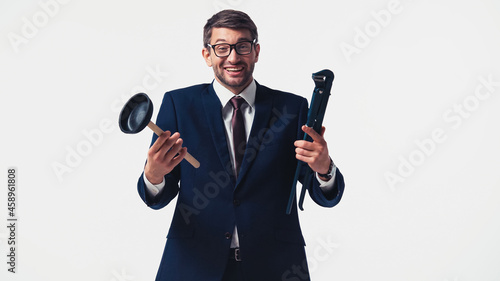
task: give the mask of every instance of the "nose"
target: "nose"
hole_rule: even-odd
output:
[[[238,55],[235,49],[235,47],[234,46],[230,53],[228,57],[227,56],[227,61],[232,64],[237,63],[235,62],[239,62],[240,58],[240,55]]]

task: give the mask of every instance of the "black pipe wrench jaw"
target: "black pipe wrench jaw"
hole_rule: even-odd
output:
[[[334,75],[332,71],[326,69],[312,74],[312,78],[315,84],[315,88],[314,89],[308,114],[307,126],[312,128],[321,135],[321,131],[323,119],[330,94],[330,91],[333,83]]]
[[[321,94],[324,92],[328,92],[329,95],[331,89],[334,78],[334,75],[332,71],[326,69],[312,74],[312,78],[315,83],[315,91],[317,91],[317,93]]]

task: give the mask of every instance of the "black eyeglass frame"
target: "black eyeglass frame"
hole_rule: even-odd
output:
[[[207,46],[212,48],[212,49],[217,57],[222,58],[229,57],[233,49],[235,50],[238,55],[247,55],[252,53],[254,47],[257,43],[257,39],[252,40],[254,41],[241,41],[234,44],[223,43],[212,45],[207,43]],[[214,48],[220,45],[228,45],[230,49],[228,55],[223,56],[219,56]],[[239,53],[237,47],[236,49],[236,45],[243,43],[251,43],[250,52],[245,54],[241,54]]]

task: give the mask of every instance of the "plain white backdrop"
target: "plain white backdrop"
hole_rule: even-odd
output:
[[[363,281],[478,281],[500,280],[500,159],[500,3],[495,0],[472,1],[362,0],[351,1],[327,0],[299,1],[202,0],[184,1],[91,1],[69,0],[14,1],[0,0],[1,169],[0,216],[7,226],[7,168],[14,167],[18,169],[17,210],[17,274],[7,272],[8,228],[0,227],[0,280],[59,280],[134,281],[153,280],[160,260],[173,211],[173,204],[159,211],[148,209],[136,192],[136,182],[142,170],[152,133],[148,130],[134,136],[121,133],[117,124],[119,109],[130,96],[140,91],[148,93],[156,107],[154,119],[165,91],[211,81],[214,75],[201,58],[202,27],[211,15],[223,8],[239,9],[248,13],[259,27],[261,55],[254,74],[257,81],[270,87],[292,92],[310,99],[314,85],[310,74],[328,67],[336,76],[325,119],[326,135],[332,157],[345,176],[346,188],[343,200],[333,209],[319,208],[308,198],[300,215],[313,280]]]

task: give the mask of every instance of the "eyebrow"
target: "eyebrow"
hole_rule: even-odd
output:
[[[236,43],[246,41],[251,41],[253,40],[243,37],[245,38],[239,38]],[[213,43],[216,44],[220,42],[222,43],[226,43],[228,42],[224,39],[218,39]]]

